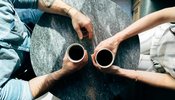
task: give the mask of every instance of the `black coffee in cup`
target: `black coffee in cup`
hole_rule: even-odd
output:
[[[97,63],[101,66],[108,66],[109,68],[109,65],[113,62],[113,58],[114,59],[112,54],[109,50],[105,49],[100,50],[97,54],[96,57],[96,59]]]
[[[71,59],[76,61],[82,59],[82,58],[84,55],[84,50],[80,45],[76,44],[74,45],[72,45],[69,50],[68,53],[68,54]]]

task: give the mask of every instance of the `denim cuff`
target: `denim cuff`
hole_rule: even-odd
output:
[[[10,79],[0,90],[0,100],[32,100],[33,98],[30,88],[29,83],[26,81],[15,79]]]
[[[38,0],[13,0],[13,4],[15,8],[30,8],[37,9],[38,7]]]

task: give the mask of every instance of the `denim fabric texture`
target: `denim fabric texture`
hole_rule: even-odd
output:
[[[22,9],[16,8],[18,9],[14,9],[16,10],[18,15],[22,22],[24,22],[26,24],[33,23],[31,24],[36,24],[38,21],[40,17],[43,13],[43,12],[37,9]]]
[[[29,31],[26,27],[24,23],[20,20],[19,16],[15,9],[16,8],[32,8],[36,9],[38,4],[38,0],[0,0],[0,100],[29,100],[33,99],[30,89],[29,84],[27,81],[25,81],[17,79],[13,79],[11,75],[18,69],[20,68],[22,61],[23,63],[24,52],[29,52],[30,42],[30,38],[31,36]],[[28,11],[26,15],[30,14],[29,13]]]

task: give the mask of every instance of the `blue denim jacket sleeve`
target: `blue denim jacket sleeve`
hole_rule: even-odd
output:
[[[10,0],[13,4],[15,8],[38,8],[38,0]]]
[[[12,79],[8,81],[4,87],[0,89],[0,100],[31,100],[33,99],[32,95],[30,91],[29,84],[27,81]]]
[[[37,9],[16,9],[16,11],[18,14],[22,22],[24,22],[26,24],[32,23],[35,24],[38,22],[43,13],[43,12]]]
[[[25,26],[23,22],[22,23],[18,15],[13,6],[13,3],[9,0],[2,0],[1,2],[0,0],[0,5],[3,7],[0,7],[0,23],[1,21],[0,30],[0,46],[2,46],[8,48],[16,48],[18,50],[29,51],[30,41],[31,34],[30,33],[26,26]],[[25,0],[20,0],[23,1]],[[7,2],[8,1],[10,2]]]
[[[21,63],[23,60],[23,53],[22,51],[18,51],[18,52],[12,49],[7,49],[0,46],[0,78],[0,100],[31,100],[33,99],[29,85],[30,84],[26,81],[16,79],[12,79],[13,76],[12,75],[13,72],[20,68]]]

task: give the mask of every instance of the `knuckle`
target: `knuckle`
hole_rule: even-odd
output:
[[[91,25],[91,23],[90,19],[88,19],[85,24],[86,25]]]
[[[78,26],[75,26],[74,29],[77,30],[79,29]]]

